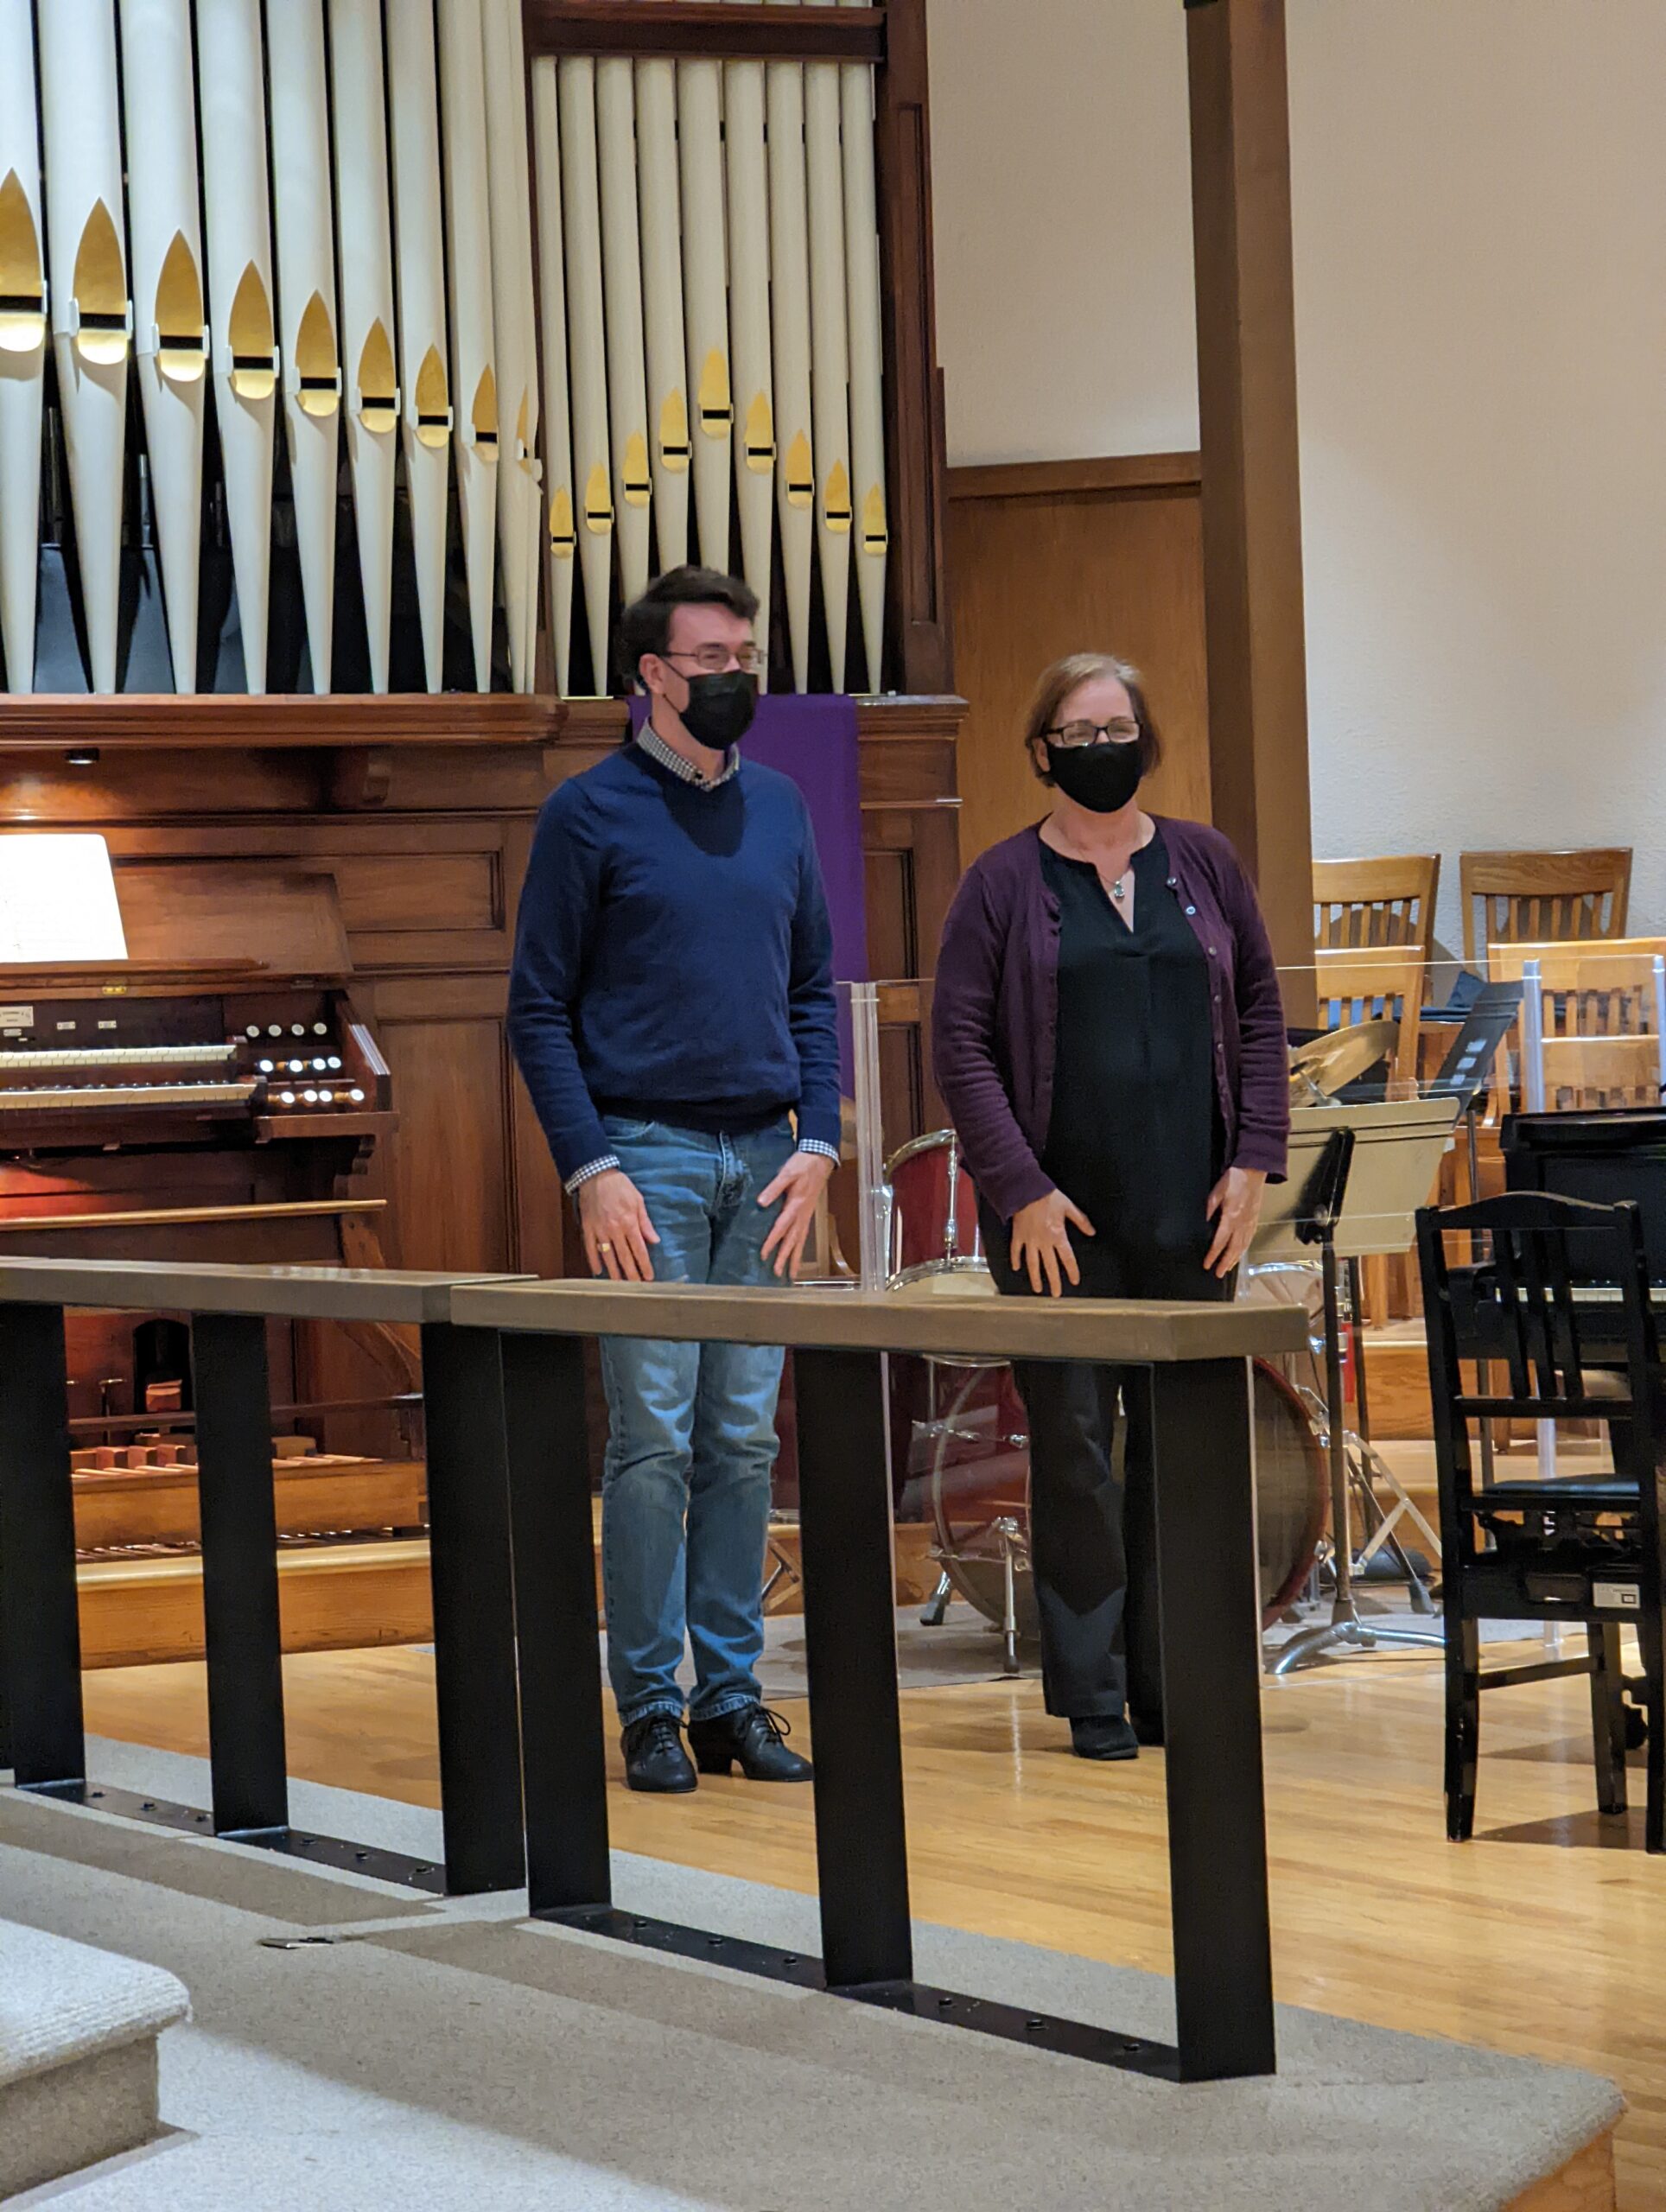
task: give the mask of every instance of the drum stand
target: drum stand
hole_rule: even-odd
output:
[[[1333,1649],[1370,1650],[1380,1644],[1444,1647],[1440,1631],[1369,1625],[1360,1617],[1353,1592],[1353,1567],[1342,1361],[1339,1262],[1335,1249],[1336,1227],[1341,1215],[1354,1148],[1354,1132],[1345,1128],[1332,1130],[1303,1203],[1312,1208],[1296,1225],[1296,1234],[1302,1243],[1319,1246],[1324,1305],[1327,1446],[1332,1500],[1334,1593],[1330,1622],[1300,1632],[1286,1645],[1270,1670],[1280,1677]],[[1385,1535],[1415,1587],[1418,1583],[1396,1536]]]

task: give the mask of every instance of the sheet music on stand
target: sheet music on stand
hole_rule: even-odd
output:
[[[0,963],[38,967],[87,962],[125,962],[126,941],[108,848],[102,836],[86,833],[22,833],[0,837]]]

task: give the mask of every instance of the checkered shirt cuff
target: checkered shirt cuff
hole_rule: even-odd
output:
[[[619,1169],[621,1164],[618,1157],[610,1153],[601,1156],[584,1166],[566,1180],[565,1190],[569,1196],[575,1195],[581,1187],[604,1173]]]

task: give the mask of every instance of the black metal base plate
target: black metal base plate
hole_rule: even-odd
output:
[[[268,1829],[219,1833],[216,1840],[273,1852],[308,1865],[360,1874],[387,1883],[440,1896],[446,1895],[445,1867],[441,1864],[288,1827]],[[213,1835],[211,1814],[200,1809],[105,1785],[75,1782],[32,1786],[22,1793],[77,1805],[198,1836]]]
[[[991,2000],[948,1992],[910,1980],[829,1988],[821,1958],[632,1913],[609,1905],[556,1909],[535,1916],[544,1922],[664,1953],[718,1964],[725,1967],[1101,2064],[1162,2079],[1180,2079],[1180,2054],[1176,2047]]]

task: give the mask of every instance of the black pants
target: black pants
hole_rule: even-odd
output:
[[[1041,1637],[1045,1704],[1049,1713],[1072,1719],[1131,1713],[1154,1722],[1161,1719],[1162,1699],[1156,1572],[1154,1464],[1149,1369],[1061,1362],[1016,1362],[1014,1374],[1029,1416],[1031,1467],[1031,1551]],[[1198,1255],[1122,1249],[1102,1231],[1096,1239],[1075,1241],[1083,1281],[1065,1294],[1108,1298],[1225,1300],[1234,1285],[1205,1272]],[[1010,1233],[998,1220],[985,1219],[983,1243],[1002,1293],[1031,1295],[1027,1276],[1014,1274],[1009,1264]],[[1114,1453],[1119,1395],[1127,1418],[1120,1479]]]

